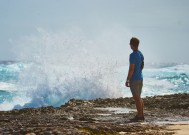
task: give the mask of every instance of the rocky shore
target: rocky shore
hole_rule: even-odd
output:
[[[103,99],[87,100],[82,100],[72,99],[64,105],[56,108],[51,106],[47,107],[37,108],[31,108],[18,110],[4,111],[0,111],[0,134],[16,134],[44,135],[42,134],[49,135],[53,134],[56,135],[94,135],[111,134],[115,135],[119,134],[121,135],[125,134],[158,135],[170,135],[175,133],[174,129],[167,128],[172,122],[183,121],[189,121],[189,94],[175,94],[171,95],[148,97],[144,98],[145,110],[145,122],[132,122],[128,120],[135,116],[135,106],[134,102],[132,98]]]

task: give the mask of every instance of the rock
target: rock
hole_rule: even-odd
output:
[[[59,119],[62,120],[69,120],[68,117],[63,116]]]
[[[37,135],[34,133],[28,133],[25,135]]]
[[[8,119],[4,119],[0,120],[2,122],[10,122],[10,120]]]
[[[122,114],[114,114],[113,112],[98,110],[95,108],[96,106],[103,107],[126,107],[135,108],[135,103],[133,98],[102,99],[88,100],[80,100],[74,99],[70,100],[67,104],[57,108],[51,106],[33,109],[29,108],[25,109],[8,111],[0,111],[0,134],[29,134],[27,135],[42,134],[76,134],[80,135],[93,134],[117,134],[121,133],[132,134],[167,134],[165,128],[151,123],[155,123],[157,121],[164,121],[185,120],[189,120],[188,108],[189,106],[189,94],[176,94],[172,95],[158,96],[152,97],[148,97],[144,98],[145,110],[145,116],[147,123],[130,123],[129,119],[135,116],[135,112],[131,112]]]
[[[89,121],[90,122],[95,121],[95,119],[88,117],[82,117],[78,119],[81,121]]]

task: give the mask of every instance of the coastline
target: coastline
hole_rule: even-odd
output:
[[[0,111],[0,134],[56,134],[60,135],[63,134],[77,134],[81,135],[92,134],[141,134],[168,135],[177,133],[178,134],[182,134],[189,131],[186,127],[189,125],[189,115],[188,111],[189,107],[189,94],[184,93],[182,94],[178,94],[159,96],[148,97],[144,98],[145,110],[145,122],[132,122],[128,120],[135,116],[135,106],[134,102],[132,98],[103,99],[87,100],[82,100],[72,99],[64,105],[55,108],[51,106],[38,108],[29,108],[18,110],[4,111]],[[115,108],[112,111],[111,108]],[[120,108],[122,108],[120,113]]]

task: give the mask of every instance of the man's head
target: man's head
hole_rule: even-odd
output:
[[[138,47],[140,42],[138,38],[134,37],[133,36],[130,40],[130,43],[131,49],[136,50],[138,50]]]

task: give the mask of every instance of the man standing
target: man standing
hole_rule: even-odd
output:
[[[144,115],[143,111],[144,107],[143,100],[141,99],[141,95],[143,84],[143,79],[142,70],[144,66],[144,57],[142,53],[138,50],[139,43],[140,41],[136,37],[132,37],[130,41],[130,46],[133,51],[130,55],[129,61],[130,63],[127,79],[125,84],[127,88],[129,86],[132,93],[133,97],[135,101],[137,112],[138,112],[136,116],[132,119],[130,120],[135,121],[144,120]]]

